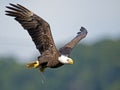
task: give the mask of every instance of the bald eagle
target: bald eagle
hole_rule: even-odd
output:
[[[53,39],[50,28],[49,24],[43,19],[35,14],[34,13],[23,6],[19,4],[12,4],[10,3],[11,6],[7,6],[5,7],[11,10],[6,10],[6,15],[10,16],[15,17],[15,20],[19,22],[26,31],[27,29],[27,31],[31,37],[36,46],[36,47],[40,53],[40,55],[37,60],[27,64],[26,66],[29,68],[36,68],[40,69],[41,72],[44,72],[45,68],[49,67],[50,68],[56,68],[61,66],[65,64],[73,64],[73,60],[70,58],[70,54],[72,50],[75,46],[81,39],[85,38],[87,34],[87,30],[83,27],[81,27],[80,32],[78,32],[75,38],[74,38],[69,42],[61,48],[58,51],[57,49],[53,40]]]

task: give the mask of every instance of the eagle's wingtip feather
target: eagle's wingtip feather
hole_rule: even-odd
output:
[[[80,33],[87,34],[88,33],[86,28],[82,26],[80,29],[80,32],[76,33],[78,34],[82,34]]]

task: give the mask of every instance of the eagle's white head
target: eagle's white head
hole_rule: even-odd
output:
[[[70,58],[64,55],[62,55],[58,58],[58,62],[59,61],[64,64],[73,64],[73,60]]]

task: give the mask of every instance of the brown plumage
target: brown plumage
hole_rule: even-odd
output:
[[[41,55],[42,56],[39,56],[37,61],[27,64],[28,67],[40,68],[41,72],[42,70],[43,72],[46,67],[55,68],[59,67],[65,64],[60,61],[61,59],[60,57],[60,60],[58,60],[60,56],[61,57],[63,55],[68,57],[69,56],[71,51],[77,43],[87,35],[87,30],[83,27],[81,27],[80,31],[82,32],[78,32],[76,37],[71,41],[68,43],[63,47],[59,49],[59,52],[57,49],[54,42],[51,32],[49,24],[44,20],[40,17],[35,14],[26,8],[19,4],[15,5],[14,4],[10,4],[11,6],[12,7],[8,6],[7,7],[9,10],[10,8],[10,11],[6,11],[6,15],[10,16],[15,17],[15,21],[16,19],[23,27],[23,28],[27,30],[32,39],[36,46],[36,47],[39,51]],[[71,65],[73,63],[72,61]]]

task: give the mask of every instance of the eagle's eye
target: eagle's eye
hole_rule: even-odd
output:
[[[66,60],[69,61],[69,59]]]

